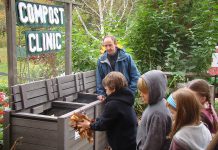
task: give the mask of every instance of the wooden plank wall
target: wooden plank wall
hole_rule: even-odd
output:
[[[83,78],[84,86],[84,90],[89,93],[95,93],[96,91],[96,71],[94,70],[90,70],[92,71],[83,72]]]
[[[77,150],[93,150],[94,148],[94,143],[90,144],[89,142],[88,144],[88,141],[84,139],[78,138],[75,136],[75,132],[71,126],[70,125],[70,117],[69,117],[66,119],[66,123],[64,133],[66,139],[65,140],[65,146],[66,146],[64,150],[72,150],[70,149]],[[95,105],[90,106],[90,108],[87,104],[86,106],[80,108],[80,111],[84,112],[91,118],[95,118]],[[77,111],[76,109],[75,113]],[[70,116],[72,115],[68,115]]]
[[[11,145],[12,145],[17,142],[16,146],[16,150],[56,150],[58,145],[57,144],[57,140],[58,136],[57,131],[57,121],[54,120],[56,119],[50,120],[48,119],[40,120],[40,117],[34,116],[36,117],[30,117],[30,115],[27,117],[20,115],[12,115],[11,118],[10,122],[11,128],[10,132],[11,138]]]
[[[23,111],[27,112],[38,113],[42,112],[47,109],[51,108],[51,103],[48,102],[56,100],[67,101],[72,101],[78,98],[78,92],[91,93],[95,93],[96,91],[96,83],[95,81],[96,79],[94,70],[91,71],[85,72],[81,72],[74,74],[64,76],[51,79],[47,80],[43,80],[24,84],[16,85],[12,87],[12,102],[11,100],[12,109],[18,111],[22,110]]]
[[[10,102],[13,110],[20,110],[24,109],[21,96],[20,86],[18,85],[13,86],[11,87],[12,95],[11,94],[12,101]]]
[[[73,101],[68,99],[71,99],[69,97],[69,96],[77,98],[77,92],[76,79],[76,75],[72,74],[70,75],[59,77],[58,76],[57,81],[58,95],[58,100],[65,101]],[[66,98],[67,96],[68,98],[67,100]]]
[[[96,131],[95,134],[95,150],[104,150],[107,145],[108,145],[107,141],[106,132],[100,131]],[[105,106],[101,103],[97,105],[96,104],[95,110],[95,114],[96,118],[100,116],[102,114],[104,107]]]
[[[44,119],[39,119],[38,114],[46,110],[59,105],[68,108],[68,103],[69,103],[69,107],[72,107],[72,101],[79,99],[88,99],[91,101],[86,104],[79,101],[75,103],[79,107],[74,111],[85,111],[87,115],[91,118],[96,118],[96,116],[100,115],[100,111],[102,111],[102,104],[97,101],[96,95],[85,93],[87,92],[94,93],[96,88],[95,77],[95,71],[90,71],[86,72],[82,72],[52,79],[39,81],[25,84],[17,85],[12,87],[12,103],[13,109],[17,112],[26,112],[27,118],[18,113],[14,116],[9,116],[7,120],[11,123],[10,132],[11,138],[10,142],[13,143],[22,136],[22,143],[17,145],[16,148],[18,150],[25,150],[29,149],[34,150],[68,150],[72,149],[79,150],[93,150],[93,149],[97,150],[104,149],[106,142],[106,137],[104,132],[100,132],[95,134],[95,143],[89,144],[87,140],[76,139],[75,132],[69,123],[70,116],[66,117],[67,114],[62,116],[58,117],[56,122],[50,116],[45,116]],[[60,100],[58,101],[53,103],[54,100]],[[64,101],[69,101],[69,102],[62,102]]]

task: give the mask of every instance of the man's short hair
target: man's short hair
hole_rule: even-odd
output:
[[[115,43],[113,44],[117,44],[117,41],[115,37],[111,35],[108,35],[103,38],[103,43],[106,38],[111,38],[111,40]]]

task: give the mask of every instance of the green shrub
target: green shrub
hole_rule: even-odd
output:
[[[135,57],[138,61],[139,65],[139,69],[143,72],[153,69],[156,69],[157,66],[161,66],[163,70],[167,71],[200,72],[206,72],[211,63],[211,55],[217,42],[218,36],[217,30],[218,26],[217,12],[218,10],[218,1],[201,0],[203,1],[190,0],[178,1],[174,0],[168,1],[161,1],[141,0],[135,14],[133,14],[132,22],[132,26],[127,37],[129,47],[134,50]]]
[[[9,92],[8,83],[7,78],[3,78],[1,79],[0,77],[0,92],[3,92],[7,94],[8,96]]]

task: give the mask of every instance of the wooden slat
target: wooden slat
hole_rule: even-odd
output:
[[[24,108],[28,108],[32,106],[34,106],[38,104],[42,104],[43,103],[48,102],[48,98],[47,95],[43,95],[43,96],[36,97],[31,99],[23,99],[24,104]]]
[[[20,126],[30,128],[35,128],[54,131],[54,132],[57,131],[57,122],[44,121],[38,120],[34,120],[30,118],[31,119],[22,118],[12,117],[11,124],[13,126]]]
[[[44,111],[43,107],[44,109],[43,105],[38,106],[34,107],[33,107],[31,111],[32,113],[37,114],[42,113]]]
[[[21,97],[20,93],[18,94],[12,95],[12,102],[17,102],[21,101]]]
[[[55,93],[53,92],[58,92],[58,85],[54,85],[53,88],[52,92]]]
[[[107,144],[107,141],[106,132],[102,132],[103,131],[99,132],[95,132],[95,150],[104,149]],[[104,109],[105,103],[99,103],[99,104],[95,106],[95,117],[97,117],[101,115]]]
[[[74,87],[76,86],[75,83],[75,81],[71,82],[61,84],[62,88],[62,90]]]
[[[11,129],[12,134],[20,135],[21,136],[26,137],[31,136],[36,138],[47,139],[49,137],[50,140],[55,140],[53,141],[57,140],[58,135],[56,134],[58,133],[51,130],[47,130],[36,128],[32,128],[20,126],[13,126],[12,131]],[[26,123],[28,123],[27,121]],[[37,144],[36,142],[35,144]]]
[[[95,150],[101,150],[106,149],[104,148],[108,145],[107,140],[106,132],[100,131],[95,131]]]
[[[76,93],[76,88],[74,87],[75,88],[71,88],[63,90],[62,91],[61,95],[62,94],[60,97],[69,95],[75,93]]]
[[[27,109],[23,109],[20,111],[18,112],[27,113],[31,113],[31,109],[29,108]]]
[[[67,75],[59,77],[57,77],[57,80],[58,84],[67,83],[68,82],[72,82],[76,79],[74,79],[74,75],[72,73],[71,75]]]
[[[52,102],[48,102],[44,104],[43,105],[43,109],[44,111],[49,109],[52,108]]]
[[[62,109],[66,108],[70,108],[74,109],[74,110],[83,106],[85,105],[80,103],[76,103],[61,101],[54,101],[52,104],[53,107],[64,108]]]
[[[10,115],[11,111],[5,111],[4,116],[3,128],[4,128],[3,136],[4,144],[4,150],[8,150],[10,149],[11,141],[10,136],[11,134],[10,127],[11,129],[10,125],[11,123],[10,118],[11,120],[10,116],[11,117]]]
[[[59,119],[58,117],[58,133],[57,131],[58,135],[58,141],[57,142],[58,146],[58,150],[66,150],[65,146],[66,148],[66,142],[65,144],[66,140],[66,136],[65,138],[66,135],[64,134],[68,134],[64,131],[66,131],[65,126],[66,123],[65,120],[66,122],[65,118],[60,117]]]
[[[69,102],[73,102],[74,100],[78,98],[78,93],[74,93],[76,94],[73,94],[69,96],[65,97],[65,101]]]
[[[79,92],[80,91],[79,78],[79,74],[77,74],[79,73],[75,74],[75,78],[76,86],[76,91]]]
[[[20,136],[27,137],[31,136],[32,137],[44,139],[48,139],[48,136],[50,140],[52,140],[56,141],[58,136],[57,134],[58,133],[50,130],[46,130],[34,128],[31,128],[19,126],[13,126],[12,130],[11,128],[11,133],[14,135]],[[35,144],[37,144],[36,142]]]
[[[16,150],[57,150],[57,148],[53,147],[41,146],[43,145],[37,144],[24,143],[20,143],[22,144],[18,144],[16,147]]]
[[[57,99],[59,95],[58,92],[54,92],[53,95],[54,95],[54,99]]]
[[[50,138],[35,138],[30,135],[26,135],[28,136],[23,137],[21,143],[22,144],[24,143],[33,144],[32,147],[34,144],[34,147],[38,146],[47,147],[53,148],[57,148],[57,144],[56,143],[57,139],[54,140],[49,137]],[[12,141],[14,141],[19,138],[22,137],[22,136],[15,134],[14,133]]]
[[[96,87],[96,82],[89,82],[91,83],[86,83],[85,85],[85,89],[87,89],[91,88]]]
[[[13,113],[12,116],[17,117],[24,118],[28,119],[27,118],[35,120],[41,120],[50,121],[57,122],[57,117],[52,116],[48,116],[37,114],[24,113],[20,112],[22,113]]]
[[[95,76],[96,75],[96,71],[94,70],[90,70],[92,71],[83,72],[83,76],[86,77]]]
[[[27,99],[35,98],[36,97],[47,95],[47,92],[46,87],[42,87],[44,88],[34,89],[36,90],[26,92]]]
[[[53,91],[52,82],[51,80],[46,80],[46,86],[48,97],[48,99],[49,101],[54,99],[54,94],[51,92]]]
[[[96,88],[90,88],[92,89],[87,89],[87,92],[90,93],[96,93]]]
[[[87,80],[83,82],[87,83],[92,82],[96,82],[96,77],[94,76],[89,76],[91,77],[86,77],[85,80]]]
[[[21,86],[23,91],[21,92],[26,91],[31,91],[37,89],[46,87],[46,85],[45,80],[41,80],[41,81],[32,82],[27,84],[22,84]]]
[[[15,102],[17,103],[13,103],[12,105],[14,108],[12,109],[16,110],[20,110],[23,109],[22,103],[20,102]]]
[[[19,85],[16,85],[11,87],[12,91],[12,95],[20,93],[20,90]]]
[[[77,109],[66,114],[61,116],[61,117],[66,118],[67,118],[75,113],[82,112],[85,110],[85,111],[94,106],[100,104],[98,103],[102,103],[99,101],[95,101],[91,103],[88,104],[90,105],[85,104],[84,106]],[[75,103],[74,101],[73,103]]]

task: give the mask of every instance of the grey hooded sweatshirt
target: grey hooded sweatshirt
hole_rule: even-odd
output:
[[[142,119],[138,129],[137,138],[137,150],[168,150],[170,145],[170,141],[166,137],[169,133],[171,129],[172,123],[170,112],[166,106],[165,101],[165,97],[167,85],[167,79],[163,72],[156,70],[152,70],[142,75],[142,77],[146,83],[147,87],[148,85],[149,95],[148,105],[147,107],[144,111],[142,115]]]

